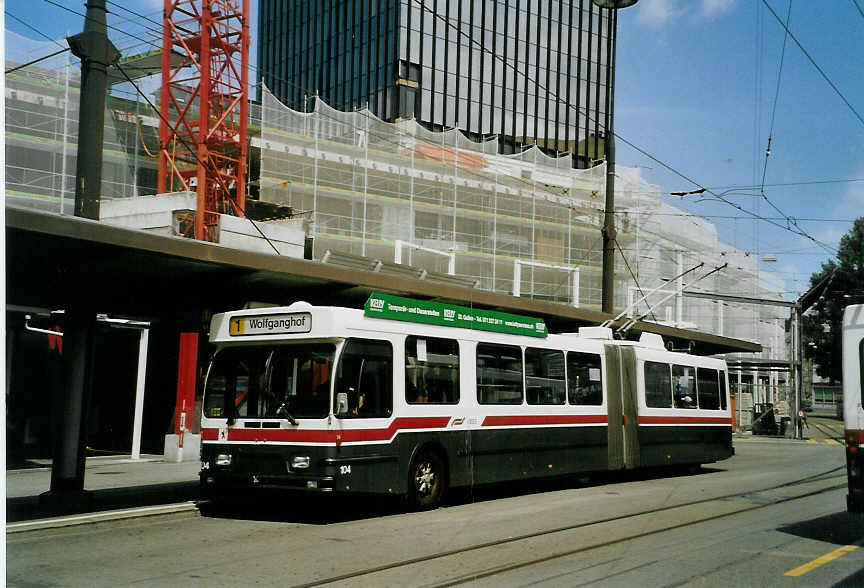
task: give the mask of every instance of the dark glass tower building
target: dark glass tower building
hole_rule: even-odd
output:
[[[609,61],[615,28],[615,11],[601,10],[589,0],[260,0],[259,47],[259,80],[292,109],[305,110],[308,98],[316,94],[336,109],[349,110],[367,106],[382,119],[414,118],[433,130],[457,127],[474,140],[498,135],[501,153],[517,152],[535,143],[549,153],[572,153],[575,167],[587,167],[603,156],[606,114],[610,98],[606,83],[611,75]]]

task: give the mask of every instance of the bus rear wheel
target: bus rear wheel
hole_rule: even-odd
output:
[[[408,492],[407,498],[410,506],[420,510],[427,510],[435,508],[440,505],[446,486],[446,482],[443,459],[436,452],[425,450],[419,453],[413,460],[409,469]]]

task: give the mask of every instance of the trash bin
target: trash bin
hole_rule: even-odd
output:
[[[756,403],[753,409],[752,432],[755,435],[778,435],[778,429],[773,404],[769,403]]]

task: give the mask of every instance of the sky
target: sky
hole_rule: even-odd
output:
[[[762,268],[782,278],[787,298],[793,298],[809,286],[809,276],[831,258],[841,236],[848,231],[854,219],[864,215],[864,0],[640,0],[635,6],[619,11],[615,119],[617,163],[643,167],[643,177],[659,186],[670,203],[716,223],[721,240],[761,258],[776,257],[776,262],[762,262]],[[83,28],[84,0],[6,0],[5,26],[11,31],[36,40],[60,39]],[[158,43],[158,24],[136,17],[130,10],[159,22],[164,0],[109,0],[109,37],[127,55],[148,50],[147,41]],[[257,0],[252,0],[252,64],[256,63]],[[673,196],[668,193],[704,188],[711,190],[699,195]],[[7,56],[16,50],[7,37]],[[771,136],[770,157],[764,156]],[[690,222],[683,216],[669,222]],[[790,37],[784,30],[787,14]]]
[[[737,209],[709,194],[668,197],[668,201],[714,221],[723,240],[760,256],[773,255],[778,261],[762,264],[766,270],[781,274],[789,297],[809,287],[809,276],[828,259],[853,220],[864,215],[864,78],[864,1],[852,0],[641,0],[636,6],[619,11],[615,120],[616,134],[649,154],[651,158],[617,140],[616,160],[623,164],[645,166],[644,176],[667,193],[693,190],[703,186],[744,210]],[[783,51],[784,26],[791,3],[788,29],[824,74],[825,78],[790,36]],[[791,217],[803,233],[829,246],[828,250],[805,237],[785,229]],[[850,109],[831,84],[852,104]],[[767,217],[779,227],[751,215]],[[764,156],[771,135],[770,157]],[[764,198],[761,188],[764,169]]]

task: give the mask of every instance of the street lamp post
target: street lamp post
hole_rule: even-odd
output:
[[[615,62],[617,39],[615,14],[609,13],[613,23],[613,33],[610,37],[608,88],[608,95],[605,119],[606,140],[605,147],[607,167],[606,190],[604,212],[604,222],[602,230],[603,244],[602,289],[602,312],[614,314],[614,262],[616,233],[614,214],[615,141],[614,136],[614,118],[613,114],[614,100]],[[639,0],[591,0],[596,6],[613,11],[634,5]]]

